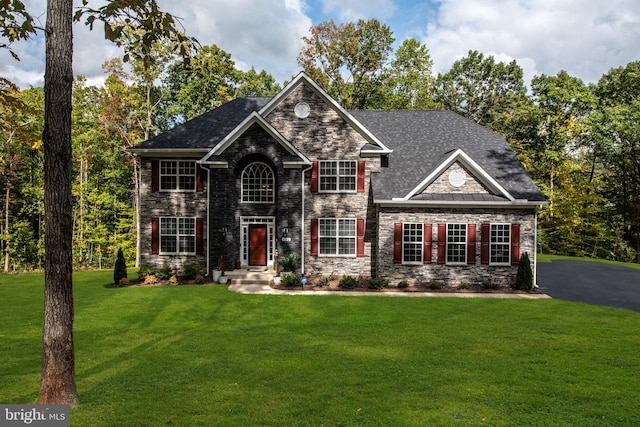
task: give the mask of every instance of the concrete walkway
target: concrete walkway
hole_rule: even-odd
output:
[[[521,293],[482,293],[462,292],[458,293],[438,292],[414,292],[392,291],[387,290],[378,292],[370,291],[340,291],[284,290],[271,288],[268,284],[250,283],[244,283],[238,280],[236,281],[232,280],[228,287],[229,291],[245,294],[295,295],[328,295],[351,296],[375,296],[398,297],[446,297],[469,298],[491,298],[514,299],[547,299],[551,297],[543,293],[533,293],[529,294]]]

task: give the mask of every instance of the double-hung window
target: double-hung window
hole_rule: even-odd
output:
[[[191,254],[195,254],[196,250],[196,223],[195,218],[183,217],[164,217],[160,219],[160,253]]]
[[[357,179],[357,161],[353,160],[343,161],[332,161],[326,160],[319,162],[319,188],[321,192],[355,192]]]
[[[446,260],[447,264],[465,264],[467,259],[466,255],[467,241],[467,224],[463,223],[447,223]]]
[[[490,264],[510,265],[510,237],[511,224],[490,224]]]
[[[356,219],[319,219],[318,235],[319,241],[319,255],[356,255]]]
[[[423,258],[423,233],[424,227],[422,223],[403,223],[403,235],[402,246],[403,250],[402,255],[402,262],[405,264],[422,264]]]
[[[194,161],[162,160],[160,162],[160,191],[191,191],[195,190],[196,184],[196,165]]]

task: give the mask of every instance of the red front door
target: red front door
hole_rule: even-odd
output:
[[[255,224],[249,226],[249,264],[254,265],[267,266],[267,226]]]

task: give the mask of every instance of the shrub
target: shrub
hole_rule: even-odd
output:
[[[200,264],[188,264],[184,266],[184,277],[187,279],[194,279],[198,276],[201,275],[201,269],[199,265]]]
[[[335,278],[334,274],[332,273],[328,276],[326,276],[322,278],[318,281],[317,286],[321,287],[328,286]]]
[[[482,286],[484,289],[491,290],[495,290],[499,288],[499,285],[491,280],[489,277],[488,279],[484,279],[482,282]]]
[[[165,266],[157,270],[156,277],[161,280],[168,279],[171,277],[172,273],[172,268],[169,266]]]
[[[370,280],[368,287],[372,289],[380,290],[387,287],[389,282],[385,279],[381,278],[374,278]]]
[[[130,283],[127,277],[124,277],[120,279],[118,283],[118,286],[121,287],[129,286],[130,284]]]
[[[401,289],[405,289],[409,287],[409,283],[408,282],[403,280],[404,281],[399,282],[398,287],[399,288]]]
[[[521,257],[518,265],[518,269],[515,282],[515,288],[521,290],[531,290],[533,287],[533,273],[531,267],[529,255],[526,251]]]
[[[338,286],[343,289],[353,289],[357,288],[358,283],[357,279],[347,275],[348,276],[343,276],[340,280]]]
[[[442,289],[443,285],[441,283],[437,282],[432,282],[429,284],[429,288],[432,290],[438,290]]]
[[[117,256],[114,268],[114,283],[119,285],[122,278],[127,278],[127,271],[126,262],[124,258],[123,252],[121,248],[118,248]]]
[[[140,266],[138,272],[138,279],[141,280],[150,275],[154,272],[153,271],[151,268],[151,267],[144,265],[146,266]]]
[[[151,274],[148,275],[144,277],[144,284],[147,285],[151,285],[157,283],[157,278],[155,275]]]
[[[285,287],[296,287],[301,285],[299,277],[294,273],[283,273],[281,276],[281,285]]]
[[[178,277],[176,275],[172,275],[169,279],[169,284],[172,285],[178,285],[179,283]]]

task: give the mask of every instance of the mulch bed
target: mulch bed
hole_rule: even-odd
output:
[[[451,286],[442,286],[420,285],[401,288],[395,286],[391,286],[381,289],[382,290],[367,288],[368,280],[361,280],[357,288],[351,289],[344,289],[339,286],[339,279],[332,280],[327,286],[318,286],[317,284],[321,278],[319,277],[307,276],[308,284],[305,286],[288,287],[271,283],[271,288],[281,290],[327,291],[346,292],[370,292],[374,293],[397,292],[416,293],[420,292],[455,293],[497,293],[520,294],[541,294],[542,292],[536,289],[529,291],[519,290],[509,287],[488,288],[481,285],[468,285],[467,287]]]

